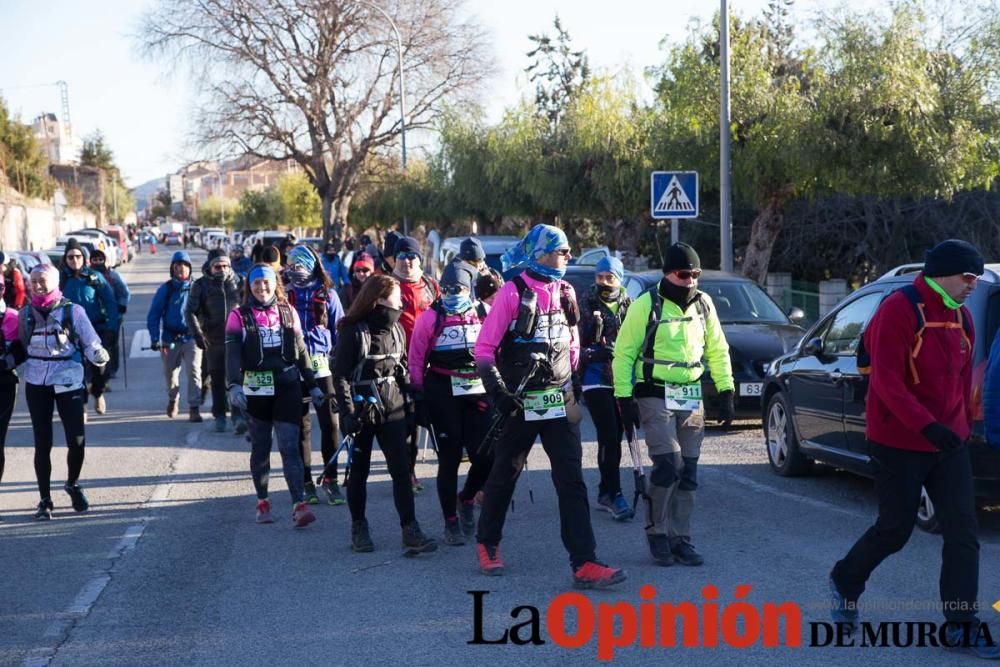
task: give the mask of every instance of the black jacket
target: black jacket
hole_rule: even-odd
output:
[[[229,276],[224,280],[219,280],[210,275],[205,275],[195,281],[191,289],[187,302],[185,314],[188,325],[196,341],[204,339],[210,344],[224,345],[225,339],[225,327],[229,312],[240,304],[240,288],[241,278],[231,271]]]
[[[402,419],[411,409],[405,393],[409,380],[405,340],[401,325],[397,323],[393,326],[399,329],[395,338],[391,329],[378,330],[370,329],[371,345],[367,355],[383,355],[394,353],[398,355],[398,361],[387,359],[366,362],[361,373],[362,382],[378,378],[391,377],[395,380],[377,384],[379,400],[384,411],[383,421]],[[355,394],[366,398],[371,394],[372,388],[352,386],[354,375],[361,360],[362,335],[357,324],[345,324],[338,334],[332,371],[337,402],[341,414],[353,415],[358,407],[353,401]],[[396,341],[403,341],[398,347]]]

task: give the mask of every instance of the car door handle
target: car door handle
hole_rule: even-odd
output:
[[[829,378],[834,382],[838,382],[842,380],[844,376],[839,370],[835,370],[829,374]]]

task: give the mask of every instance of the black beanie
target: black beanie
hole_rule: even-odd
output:
[[[224,250],[218,248],[214,248],[209,251],[207,259],[208,263],[211,263],[214,259],[225,256]]]
[[[392,256],[397,256],[401,253],[406,252],[414,252],[419,258],[421,255],[421,251],[419,243],[415,238],[406,236],[399,237],[394,246]]]
[[[445,268],[441,276],[440,281],[441,286],[448,286],[457,285],[466,288],[472,293],[475,277],[472,271],[467,264],[459,260],[452,260]]]
[[[79,242],[75,237],[72,237],[67,240],[64,251],[64,256],[71,250],[78,250],[83,251]]]
[[[475,285],[475,292],[477,299],[484,300],[495,294],[503,284],[503,280],[491,273],[481,274],[476,280]]]
[[[926,252],[923,273],[929,277],[938,277],[969,273],[979,276],[984,273],[984,260],[978,250],[968,242],[955,239],[949,239],[938,244]]]
[[[477,239],[469,237],[461,242],[460,247],[459,257],[463,260],[471,262],[485,259],[485,252],[481,242]]]
[[[699,256],[691,246],[682,242],[678,242],[667,249],[664,260],[663,271],[664,274],[679,270],[701,269]]]

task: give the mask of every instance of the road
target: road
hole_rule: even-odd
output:
[[[256,526],[246,441],[234,434],[213,434],[210,426],[165,417],[165,396],[158,358],[140,353],[141,336],[128,363],[129,388],[116,379],[104,417],[91,414],[82,482],[91,500],[91,511],[75,515],[61,489],[66,467],[59,427],[53,457],[56,512],[51,523],[31,520],[36,502],[30,424],[21,399],[8,437],[6,471],[0,494],[0,665],[221,665],[404,663],[410,665],[472,664],[553,664],[597,658],[597,638],[574,650],[557,646],[546,626],[545,607],[569,588],[570,570],[559,538],[555,500],[541,447],[533,450],[529,472],[520,482],[502,546],[508,573],[500,578],[479,575],[473,546],[441,547],[435,555],[403,559],[388,476],[379,458],[369,484],[369,514],[376,552],[356,555],[350,552],[348,508],[317,506],[318,521],[304,532],[291,529],[289,500],[279,473],[271,475],[276,524]],[[703,451],[694,541],[707,559],[703,568],[657,568],[649,560],[640,522],[614,523],[606,513],[593,513],[600,558],[629,570],[629,581],[615,590],[585,594],[594,604],[623,601],[638,606],[643,584],[655,586],[657,604],[704,603],[704,586],[715,585],[721,610],[734,601],[738,585],[752,585],[746,601],[759,610],[766,603],[797,602],[803,615],[802,648],[748,647],[659,648],[634,645],[613,653],[620,664],[658,664],[677,657],[690,664],[825,664],[854,660],[889,665],[912,659],[931,664],[955,664],[957,657],[935,648],[826,648],[809,646],[809,622],[827,621],[827,575],[833,563],[872,522],[876,505],[870,482],[827,468],[808,478],[782,479],[769,473],[760,428],[749,422],[732,431],[710,430]],[[917,532],[907,547],[875,573],[863,602],[902,609],[865,609],[865,618],[874,621],[939,621],[939,613],[912,609],[936,600],[941,538]],[[125,322],[130,351],[156,286],[167,278],[170,248],[143,255],[123,271],[136,295]],[[981,513],[981,593],[985,619],[1000,620],[990,607],[1000,596],[1000,514]],[[523,604],[541,608],[540,645],[474,644],[473,595],[482,590],[483,639],[495,640],[511,625],[529,618],[525,609],[512,621],[511,610]],[[429,487],[417,499],[418,517],[427,532],[437,536],[443,529],[432,480],[433,456],[418,471]],[[593,496],[597,481],[595,430],[585,418],[585,474]],[[205,253],[193,252],[197,274]]]

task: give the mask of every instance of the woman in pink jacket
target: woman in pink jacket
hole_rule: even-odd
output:
[[[445,521],[444,542],[453,546],[462,545],[475,531],[474,498],[482,488],[489,474],[491,459],[478,454],[479,445],[485,433],[488,412],[484,386],[475,368],[474,349],[481,325],[487,314],[486,306],[472,299],[474,276],[468,264],[455,260],[446,267],[440,281],[442,296],[417,317],[410,343],[408,362],[412,389],[416,395],[418,423],[430,429],[437,443],[439,462],[437,481],[438,495]],[[456,496],[458,471],[464,449],[468,453],[471,465],[463,490]]]

